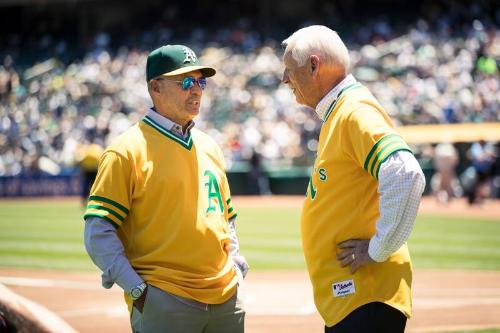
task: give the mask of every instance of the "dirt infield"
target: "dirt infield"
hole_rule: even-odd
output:
[[[493,328],[500,328],[500,272],[472,271],[441,271],[417,270],[414,275],[413,294],[414,316],[408,323],[407,332],[429,332]],[[80,332],[104,332],[108,333],[129,332],[128,314],[124,304],[121,290],[117,286],[107,291],[101,287],[98,272],[85,273],[54,271],[10,269],[0,269],[0,282],[6,285],[16,292],[45,306],[59,315]],[[246,320],[246,333],[323,332],[323,321],[316,312],[312,299],[311,287],[306,272],[296,271],[282,271],[280,272],[251,272],[247,278],[245,285],[247,315]],[[468,207],[462,199],[445,206],[439,205],[431,198],[425,198],[421,206],[420,213],[451,216],[474,216],[500,222],[500,202],[490,201],[481,206]],[[299,207],[304,197],[234,197],[235,207]]]
[[[408,323],[407,332],[424,332],[488,328],[500,327],[500,272],[416,271],[414,279],[414,316]],[[101,289],[98,273],[67,273],[51,271],[40,271],[0,269],[0,282],[9,286],[12,290],[45,306],[59,315],[81,333],[104,332],[109,333],[130,332],[126,310],[120,289],[115,287],[110,290]],[[247,278],[245,286],[247,315],[246,320],[246,333],[323,332],[323,322],[316,312],[313,304],[309,281],[305,272],[252,272]]]

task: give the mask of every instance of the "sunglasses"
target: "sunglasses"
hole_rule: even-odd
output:
[[[158,80],[163,80],[175,82],[180,83],[182,87],[182,89],[186,91],[192,88],[195,84],[196,82],[202,91],[203,90],[205,89],[207,84],[207,81],[205,77],[201,77],[197,79],[193,77],[186,77],[182,80],[176,80],[164,78],[165,77],[158,78]]]

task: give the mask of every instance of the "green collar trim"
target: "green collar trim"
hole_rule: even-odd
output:
[[[176,142],[185,148],[189,150],[191,149],[193,143],[192,138],[191,132],[189,132],[188,137],[185,139],[178,136],[165,128],[161,125],[156,122],[151,118],[146,115],[142,120],[144,123],[152,127],[165,136],[170,139]]]
[[[347,86],[343,89],[341,90],[328,109],[328,110],[325,114],[323,119],[323,123],[327,121],[329,116],[335,107],[341,96],[351,89],[359,88],[363,86],[361,83],[357,82]]]

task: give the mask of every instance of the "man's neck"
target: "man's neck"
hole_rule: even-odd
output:
[[[155,113],[162,118],[162,122],[166,127],[166,128],[175,132],[177,132],[182,135],[185,136],[194,125],[194,123],[191,119],[185,120],[175,120],[174,117],[169,116],[171,115],[166,115],[165,113],[159,112],[157,108],[153,107],[150,112],[154,112]]]
[[[315,110],[316,114],[322,119],[324,120],[324,117],[328,110],[328,109],[336,99],[338,95],[342,90],[345,86],[356,82],[355,78],[350,75],[346,75],[348,76],[344,77],[339,81],[334,80],[334,82],[330,84],[330,88],[317,104]]]

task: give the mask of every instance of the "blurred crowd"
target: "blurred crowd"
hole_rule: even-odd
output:
[[[11,55],[4,49],[0,65],[0,176],[43,173],[62,174],[74,172],[78,160],[75,154],[81,145],[92,142],[105,146],[126,129],[138,121],[150,106],[145,79],[145,63],[148,50],[139,45],[161,45],[175,39],[175,33],[166,27],[143,32],[137,45],[113,45],[110,35],[103,33],[96,35],[84,56],[67,62],[63,58],[72,46],[48,37],[39,42],[52,50],[52,56],[38,59],[35,65],[27,67],[17,66],[22,60],[22,54]],[[431,24],[423,18],[395,27],[382,18],[374,20],[351,33],[342,35],[351,52],[354,76],[370,88],[398,125],[500,121],[500,103],[498,66],[500,58],[500,32],[497,22],[486,21],[479,5],[471,4],[462,8],[472,19],[457,23],[455,13],[444,13]],[[222,147],[230,169],[258,154],[267,167],[310,166],[315,157],[320,121],[305,107],[298,106],[290,89],[281,84],[282,70],[280,41],[262,37],[255,30],[243,28],[222,30],[210,34],[197,28],[181,42],[193,47],[202,63],[216,67],[219,73],[210,80],[203,97],[200,115],[196,120],[196,126],[208,132]],[[335,24],[324,23],[336,29]]]
[[[422,160],[428,159],[432,164],[435,171],[429,183],[432,193],[438,202],[443,203],[447,203],[458,197],[466,197],[469,204],[481,204],[486,198],[500,198],[500,160],[499,156],[500,148],[500,142],[494,143],[481,140],[472,144],[464,150],[465,146],[462,144],[440,143],[433,148],[429,146],[430,149],[423,148],[423,155],[425,156]],[[460,166],[461,160],[465,160],[468,162]]]

